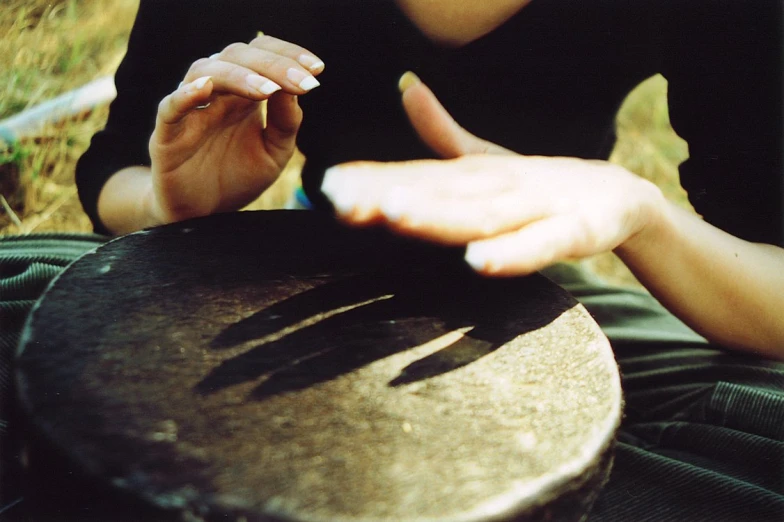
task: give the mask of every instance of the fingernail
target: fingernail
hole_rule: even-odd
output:
[[[409,207],[409,202],[408,191],[399,187],[391,190],[381,203],[380,209],[387,219],[394,221],[401,219],[406,211]]]
[[[325,68],[324,62],[307,54],[303,54],[298,57],[298,62],[309,70],[314,73],[319,72]]]
[[[196,92],[204,88],[206,84],[211,78],[211,76],[205,76],[197,79],[187,84],[183,84],[181,81],[177,89],[183,89],[187,93],[191,93]]]
[[[257,75],[248,75],[246,78],[247,83],[254,89],[260,92],[265,95],[269,95],[281,89],[281,86],[274,82],[261,76]]]
[[[205,76],[197,79],[193,82],[192,83],[193,87],[197,90],[201,90],[211,78],[211,76]]]
[[[469,243],[466,249],[466,252],[464,258],[467,263],[476,271],[483,271],[487,265],[488,259],[486,249],[479,245],[471,243]]]
[[[322,192],[331,202],[336,211],[341,214],[347,214],[352,211],[356,203],[352,195],[341,188],[344,188],[342,180],[340,178],[340,167],[331,167],[325,171],[321,187]]]
[[[338,213],[347,215],[352,213],[356,208],[357,203],[355,199],[352,194],[342,193],[335,196],[334,195],[331,199],[333,206]]]
[[[406,71],[400,78],[398,84],[398,88],[400,93],[404,93],[407,89],[421,82],[420,78],[414,73],[410,71]]]
[[[321,190],[327,197],[331,199],[337,195],[341,183],[338,178],[340,170],[339,167],[330,167],[325,172],[322,181]]]
[[[291,67],[287,72],[287,78],[291,81],[296,84],[302,89],[306,91],[312,90],[314,88],[319,86],[320,84],[313,76],[306,74],[299,70]]]

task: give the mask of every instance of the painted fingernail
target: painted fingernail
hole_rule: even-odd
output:
[[[330,199],[337,195],[341,184],[339,178],[340,167],[331,167],[326,170],[322,180],[321,191]]]
[[[319,86],[320,84],[314,77],[294,68],[290,68],[287,72],[287,78],[291,81],[296,84],[302,89],[306,91],[310,91],[314,88]]]
[[[330,199],[335,209],[339,214],[350,215],[357,209],[357,201],[351,193],[342,192],[334,196]]]
[[[181,81],[178,89],[183,89],[187,93],[191,93],[196,92],[204,88],[206,84],[211,78],[211,76],[205,76],[197,79],[189,83],[185,84]]]
[[[336,211],[341,214],[347,214],[352,211],[356,203],[351,193],[341,189],[345,189],[343,181],[340,178],[340,167],[331,167],[325,171],[324,177],[322,182],[321,191],[332,203]]]
[[[193,82],[192,83],[193,87],[197,90],[201,90],[211,78],[211,76],[205,76],[197,79]]]
[[[406,71],[400,78],[398,84],[398,88],[401,94],[409,88],[421,82],[418,76],[414,73],[410,71]]]
[[[482,247],[483,246],[472,243],[468,244],[464,258],[467,263],[476,271],[481,271],[485,269],[488,263],[487,249]]]
[[[324,62],[307,54],[303,54],[298,57],[297,61],[302,65],[312,72],[316,73],[322,71],[325,67]]]
[[[281,89],[281,86],[270,80],[258,75],[247,75],[246,80],[249,86],[265,95],[269,95]]]

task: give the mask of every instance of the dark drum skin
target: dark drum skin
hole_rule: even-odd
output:
[[[72,264],[49,289],[27,323],[18,364],[21,397],[36,441],[30,497],[57,501],[31,503],[37,510],[117,519],[262,520],[578,520],[586,514],[608,476],[621,408],[620,380],[608,342],[592,318],[572,296],[541,275],[507,279],[484,279],[464,264],[461,251],[393,237],[381,230],[351,230],[309,212],[274,211],[217,215],[132,234],[108,243]],[[246,241],[258,229],[266,230],[265,242]]]

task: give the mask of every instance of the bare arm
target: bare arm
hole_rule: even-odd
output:
[[[432,149],[448,159],[390,163],[349,163],[329,170],[321,190],[332,200],[340,217],[353,226],[380,223],[399,233],[441,243],[466,246],[466,261],[478,272],[491,276],[524,275],[559,261],[576,259],[614,250],[658,299],[681,319],[703,335],[725,346],[784,359],[784,286],[784,250],[774,246],[745,242],[666,202],[659,188],[618,166],[605,162],[562,157],[534,157],[517,155],[471,135],[453,121],[426,86],[410,78],[403,85],[403,101],[415,130]]]
[[[150,167],[139,166],[124,169],[113,175],[103,187],[98,200],[98,212],[102,221],[109,230],[118,235],[128,233],[145,228],[159,225],[165,222],[163,217],[157,215],[152,187],[152,176]]]
[[[746,242],[716,228],[690,213],[666,202],[641,232],[622,243],[615,251],[645,286],[672,312],[704,336],[724,346],[756,352],[764,356],[784,359],[784,278],[784,249],[770,245]]]

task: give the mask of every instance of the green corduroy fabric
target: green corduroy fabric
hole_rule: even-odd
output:
[[[15,350],[21,328],[29,310],[49,283],[63,268],[86,252],[94,249],[107,239],[103,236],[78,234],[42,234],[33,236],[0,236],[0,349],[4,355],[3,361],[9,360],[4,356]],[[7,369],[4,364],[0,372],[0,378],[4,383],[7,376]]]
[[[14,442],[12,433],[18,423],[14,418],[13,405],[14,387],[12,363],[22,329],[28,313],[52,279],[74,260],[103,243],[107,238],[98,235],[78,234],[40,234],[36,235],[0,236],[0,520],[7,506],[10,517],[11,507],[19,503],[19,448]]]
[[[733,352],[711,344],[688,328],[645,292],[606,286],[597,279],[567,265],[544,272],[578,299],[595,318],[611,341],[621,373],[625,400],[625,412],[617,443],[615,464],[610,478],[589,517],[588,522],[665,522],[669,521],[708,522],[762,521],[777,522],[784,520],[784,363]]]
[[[599,323],[612,342],[621,372],[626,403],[625,415],[618,438],[615,465],[609,481],[588,520],[592,522],[659,521],[679,520],[732,521],[736,520],[775,521],[784,520],[784,364],[726,351],[710,344],[675,318],[647,293],[604,285],[600,280],[573,266],[561,265],[544,272],[578,298]],[[49,235],[0,237],[0,390],[3,406],[9,405],[12,391],[11,363],[26,316],[47,285],[69,263],[107,240],[100,235]],[[24,507],[15,488],[15,446],[9,442],[8,432],[14,428],[14,419],[3,410],[0,416],[0,461],[0,521],[4,505],[14,512]]]

